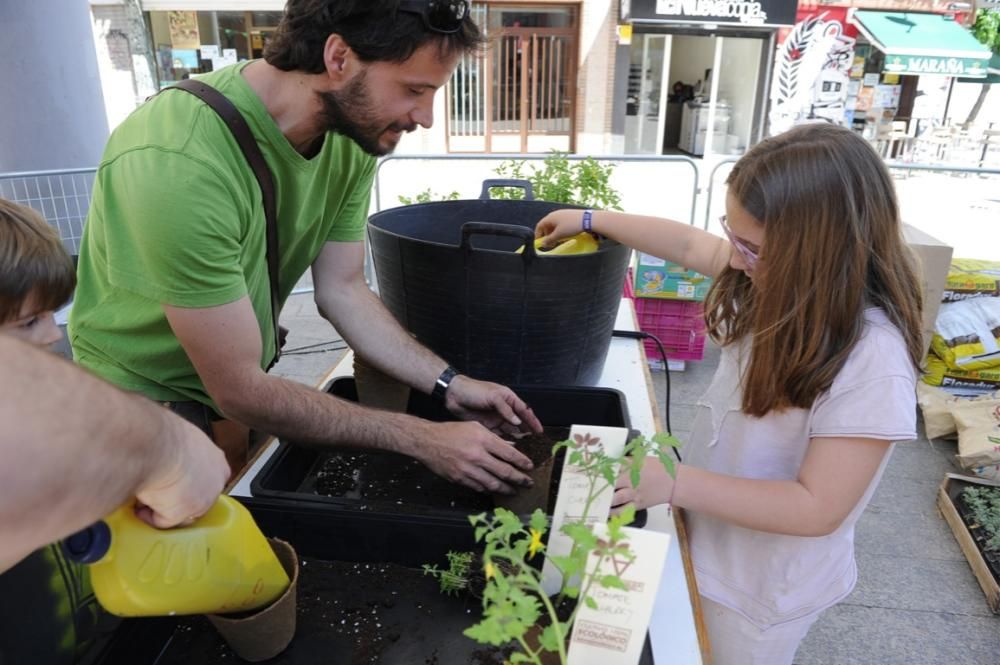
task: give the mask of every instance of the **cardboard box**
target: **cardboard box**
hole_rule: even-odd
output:
[[[929,348],[952,260],[953,248],[913,226],[903,223],[904,238],[918,258],[921,282],[924,298],[923,333],[925,350]]]
[[[635,285],[635,298],[656,298],[701,301],[705,299],[712,282],[710,278],[672,262],[645,253],[639,253],[634,273]]]
[[[982,554],[956,508],[955,499],[964,487],[970,485],[998,486],[997,484],[977,478],[948,473],[941,485],[938,493],[937,504],[939,509],[952,531],[975,576],[986,596],[987,604],[994,613],[1000,614],[1000,587]]]

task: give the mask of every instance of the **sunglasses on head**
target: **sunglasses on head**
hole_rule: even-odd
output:
[[[420,15],[426,28],[437,33],[451,34],[459,31],[463,21],[468,13],[468,5],[467,0],[400,0],[398,11]]]

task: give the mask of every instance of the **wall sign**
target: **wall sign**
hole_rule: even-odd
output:
[[[928,74],[935,74],[951,76],[978,77],[986,77],[989,59],[904,55],[887,55],[885,59],[884,71],[889,73],[913,75]]]
[[[797,0],[621,0],[621,15],[629,20],[639,23],[735,24],[747,26],[790,26],[795,24]]]

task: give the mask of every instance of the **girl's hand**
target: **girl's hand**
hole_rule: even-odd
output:
[[[636,510],[644,509],[657,504],[666,503],[672,495],[674,480],[659,461],[654,458],[645,458],[638,486],[632,487],[628,472],[620,475],[617,481],[612,501],[612,513],[616,514],[629,504],[633,504]]]
[[[535,229],[535,238],[544,238],[543,247],[549,249],[555,246],[560,241],[583,232],[583,211],[575,209],[563,209],[552,212],[539,221]]]

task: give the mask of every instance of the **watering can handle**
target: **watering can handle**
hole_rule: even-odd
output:
[[[461,244],[462,251],[467,253],[472,251],[471,239],[473,235],[483,235],[506,236],[521,239],[524,243],[523,258],[526,263],[536,257],[534,242],[534,231],[530,228],[517,225],[501,224],[489,222],[467,222],[461,226],[462,235]]]
[[[519,179],[488,179],[483,181],[482,190],[480,196],[480,200],[491,200],[490,191],[493,188],[507,187],[523,189],[525,193],[524,200],[534,200],[533,189],[531,182],[527,180]]]

